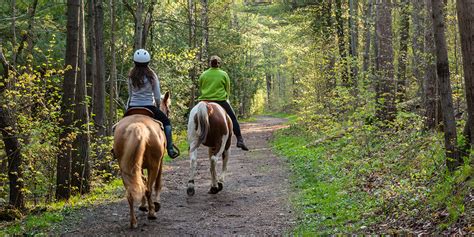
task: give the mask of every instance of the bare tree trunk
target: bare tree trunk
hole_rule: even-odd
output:
[[[467,107],[468,118],[464,134],[468,139],[472,149],[474,149],[474,141],[473,137],[474,133],[474,1],[468,0],[457,0],[457,7],[458,21],[461,39],[461,43],[463,60],[463,64],[465,88]]]
[[[366,72],[369,70],[370,55],[371,35],[371,30],[373,22],[373,0],[368,0],[368,2],[366,8],[366,16],[364,25],[365,27],[365,42],[363,60],[363,71]]]
[[[156,0],[152,0],[148,8],[148,10],[143,21],[143,25],[142,38],[141,36],[142,42],[142,48],[147,48],[146,42],[148,34],[150,31],[152,23],[152,19],[154,8],[154,7],[156,4],[157,3]]]
[[[347,59],[346,44],[344,34],[344,25],[342,15],[343,15],[342,2],[341,0],[335,0],[335,11],[336,27],[337,41],[340,57],[342,67],[341,76],[342,83],[344,86],[348,86],[349,81],[348,80],[347,63]]]
[[[25,210],[25,195],[23,190],[24,184],[22,164],[21,145],[18,139],[18,135],[15,116],[9,108],[9,107],[0,106],[0,130],[2,135],[2,139],[5,146],[5,153],[7,157],[8,168],[9,192],[9,204],[21,210]],[[6,79],[15,77],[17,73],[14,67],[8,63],[3,53],[2,42],[0,37],[0,61],[3,67],[3,78]],[[0,84],[0,100],[1,104],[4,104],[5,100],[4,94],[6,89],[12,87],[13,83],[7,83],[3,84]],[[13,76],[9,73],[13,73]]]
[[[12,58],[12,66],[15,67],[16,67],[17,58],[17,54],[16,50],[17,46],[16,25],[16,0],[11,0],[12,21],[11,27],[12,35]]]
[[[134,31],[134,50],[140,49],[146,47],[146,40],[152,24],[153,20],[153,15],[154,7],[158,1],[152,0],[148,6],[148,10],[145,14],[145,4],[143,0],[136,0],[136,4],[134,4],[135,8],[130,5],[127,0],[122,0],[124,5],[133,17],[135,26]]]
[[[419,96],[422,98],[422,104],[425,104],[424,97],[425,99],[425,93],[423,89],[424,88],[422,77],[423,79],[422,70],[426,62],[424,61],[422,56],[424,52],[423,47],[423,43],[424,43],[422,34],[423,30],[423,21],[422,14],[424,7],[424,2],[419,0],[412,0],[412,4],[413,8],[412,13],[413,31],[412,46],[413,56],[412,61],[412,65],[413,77],[417,80],[419,87],[417,94]]]
[[[88,31],[89,41],[87,47],[87,55],[90,57],[86,66],[87,68],[87,95],[91,96],[92,100],[92,104],[94,104],[94,96],[93,98],[94,90],[94,84],[97,80],[97,65],[96,48],[97,46],[95,28],[95,18],[96,13],[95,6],[95,0],[89,0],[88,3]],[[92,107],[88,109],[90,113],[94,113],[91,110]]]
[[[209,38],[208,18],[208,0],[201,0],[202,8],[201,14],[202,20],[202,38],[201,59],[204,64],[205,62],[205,67],[207,67],[208,59],[209,55],[208,54],[208,47],[209,43],[208,36]]]
[[[93,98],[93,106],[94,122],[97,136],[105,136],[105,64],[104,41],[104,19],[103,4],[103,0],[96,0],[95,11],[96,9],[95,18],[95,31],[97,43],[96,45],[97,69],[97,77],[95,77],[94,85],[93,87],[94,91]]]
[[[444,4],[442,0],[431,0],[432,6],[433,27],[435,43],[436,47],[437,65],[438,85],[439,83],[441,107],[443,114],[443,124],[445,140],[446,154],[447,158],[446,162],[448,169],[452,171],[459,165],[460,157],[456,146],[457,142],[457,138],[452,97],[452,93],[450,81],[450,75],[448,57],[445,34],[445,19],[443,10]]]
[[[189,0],[187,1],[188,7],[188,12],[189,34],[189,46],[192,50],[196,48],[196,24],[194,16],[195,14],[196,6],[194,1],[193,0]],[[196,96],[197,92],[196,68],[193,63],[193,66],[188,72],[191,81],[191,85],[190,100],[188,108],[191,110],[195,105]],[[197,59],[198,55],[196,55]]]
[[[266,82],[267,96],[267,100],[269,104],[270,102],[271,91],[272,85],[272,77],[270,73],[265,73]]]
[[[25,197],[23,189],[24,187],[22,163],[23,163],[21,153],[21,146],[19,142],[17,137],[17,133],[16,122],[14,121],[14,117],[8,109],[8,108],[0,108],[0,129],[3,137],[3,141],[5,145],[5,151],[8,158],[8,165],[9,193],[9,204],[19,209],[24,210],[25,208]]]
[[[75,87],[78,68],[78,57],[79,39],[78,41],[79,25],[80,0],[68,0],[67,5],[67,28],[65,66],[71,68],[64,73],[63,94],[61,103],[62,131],[59,137],[62,149],[58,154],[57,167],[57,175],[56,198],[59,199],[69,199],[71,192],[70,186],[71,176],[71,154],[72,142],[70,139],[71,128],[73,124],[73,117],[75,94]]]
[[[142,17],[144,9],[144,4],[143,0],[137,0],[137,5],[135,13],[135,25],[134,50],[140,49],[144,47],[143,42],[143,30]]]
[[[116,64],[115,31],[116,14],[115,5],[115,0],[109,0],[111,16],[110,18],[111,24],[111,54],[110,82],[109,101],[109,116],[108,131],[108,135],[111,136],[112,134],[112,126],[116,120],[116,105],[115,101],[117,100],[117,68]]]
[[[351,66],[351,72],[352,84],[354,87],[357,85],[358,67],[357,63],[358,61],[358,20],[358,1],[356,0],[349,0],[350,6],[350,35],[351,33],[350,42]]]
[[[405,101],[406,87],[407,81],[406,72],[406,68],[408,53],[409,24],[409,0],[401,0],[400,5],[401,3],[400,28],[400,43],[399,41],[400,46],[398,60],[397,84],[396,90],[397,94],[397,98],[399,102]]]
[[[383,121],[393,121],[396,115],[395,96],[395,85],[393,63],[392,31],[391,6],[391,0],[377,0],[376,5],[377,8],[376,17],[377,47],[377,59],[376,61],[378,82],[376,87],[378,108],[377,111],[377,117]]]
[[[432,5],[431,0],[425,0],[426,10],[427,13],[425,17],[425,47],[424,51],[429,55],[426,62],[425,73],[423,78],[423,82],[425,97],[425,101],[424,108],[425,106],[426,126],[427,129],[434,129],[440,122],[438,114],[441,112],[438,109],[438,102],[437,83],[438,79],[437,79],[435,59],[436,55],[436,50],[434,44],[433,25],[433,21],[431,17],[432,13]]]
[[[78,134],[73,144],[74,149],[72,153],[72,161],[71,184],[73,192],[82,194],[90,192],[90,176],[89,153],[89,147],[90,143],[89,134],[89,118],[86,97],[86,66],[85,33],[84,6],[84,0],[80,0],[81,2],[79,38],[79,57],[78,62],[80,71],[77,77],[76,84],[75,111],[75,115],[76,119],[75,124]]]

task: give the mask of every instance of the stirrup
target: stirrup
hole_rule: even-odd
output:
[[[169,152],[168,151],[168,156],[173,159],[178,158],[176,157],[180,156],[180,151],[178,147],[174,144],[173,145],[173,150],[175,151],[174,156],[171,156]]]

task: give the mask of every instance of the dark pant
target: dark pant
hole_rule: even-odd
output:
[[[166,126],[171,125],[169,118],[157,107],[155,106],[131,106],[128,108],[138,107],[142,107],[146,108],[150,110],[154,113],[154,119],[158,120],[163,123],[163,126]]]
[[[218,104],[225,109],[225,110],[231,119],[233,123],[233,131],[236,137],[241,137],[241,131],[240,126],[237,120],[237,118],[230,104],[226,101],[211,101]]]

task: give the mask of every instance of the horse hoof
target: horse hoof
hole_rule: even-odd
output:
[[[195,193],[195,189],[192,187],[188,187],[187,190],[187,195],[189,196],[193,196]]]
[[[157,218],[158,217],[154,214],[155,215],[148,215],[147,219],[148,217],[148,220],[156,220]]]
[[[219,192],[218,187],[211,187],[210,191],[207,193],[212,194],[217,194]]]
[[[131,227],[131,229],[135,229],[139,226],[138,225],[137,223],[131,223],[130,229]]]
[[[159,211],[161,207],[160,203],[156,202],[154,202],[155,210],[157,213]]]
[[[219,181],[218,186],[218,192],[220,192],[223,188],[223,183],[220,183]]]
[[[145,206],[141,206],[140,205],[139,210],[144,212],[148,211],[148,208]]]

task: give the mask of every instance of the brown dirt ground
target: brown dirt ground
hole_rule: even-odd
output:
[[[186,186],[189,174],[189,160],[185,158],[179,158],[167,164],[164,175],[165,185],[162,192],[161,205],[157,220],[148,220],[145,213],[138,211],[138,229],[129,229],[129,213],[128,204],[125,199],[119,201],[82,209],[72,217],[66,217],[59,233],[70,235],[160,235],[171,236],[200,235],[281,235],[290,232],[296,218],[288,201],[291,190],[286,163],[273,153],[268,142],[275,130],[283,127],[285,120],[271,117],[258,117],[256,121],[242,124],[242,132],[251,151],[245,152],[235,147],[235,137],[233,142],[224,189],[216,195],[208,194],[210,183],[209,162],[206,156],[207,148],[200,147],[196,179],[196,194],[189,198],[186,193]],[[221,161],[218,162],[218,173],[220,173]]]

